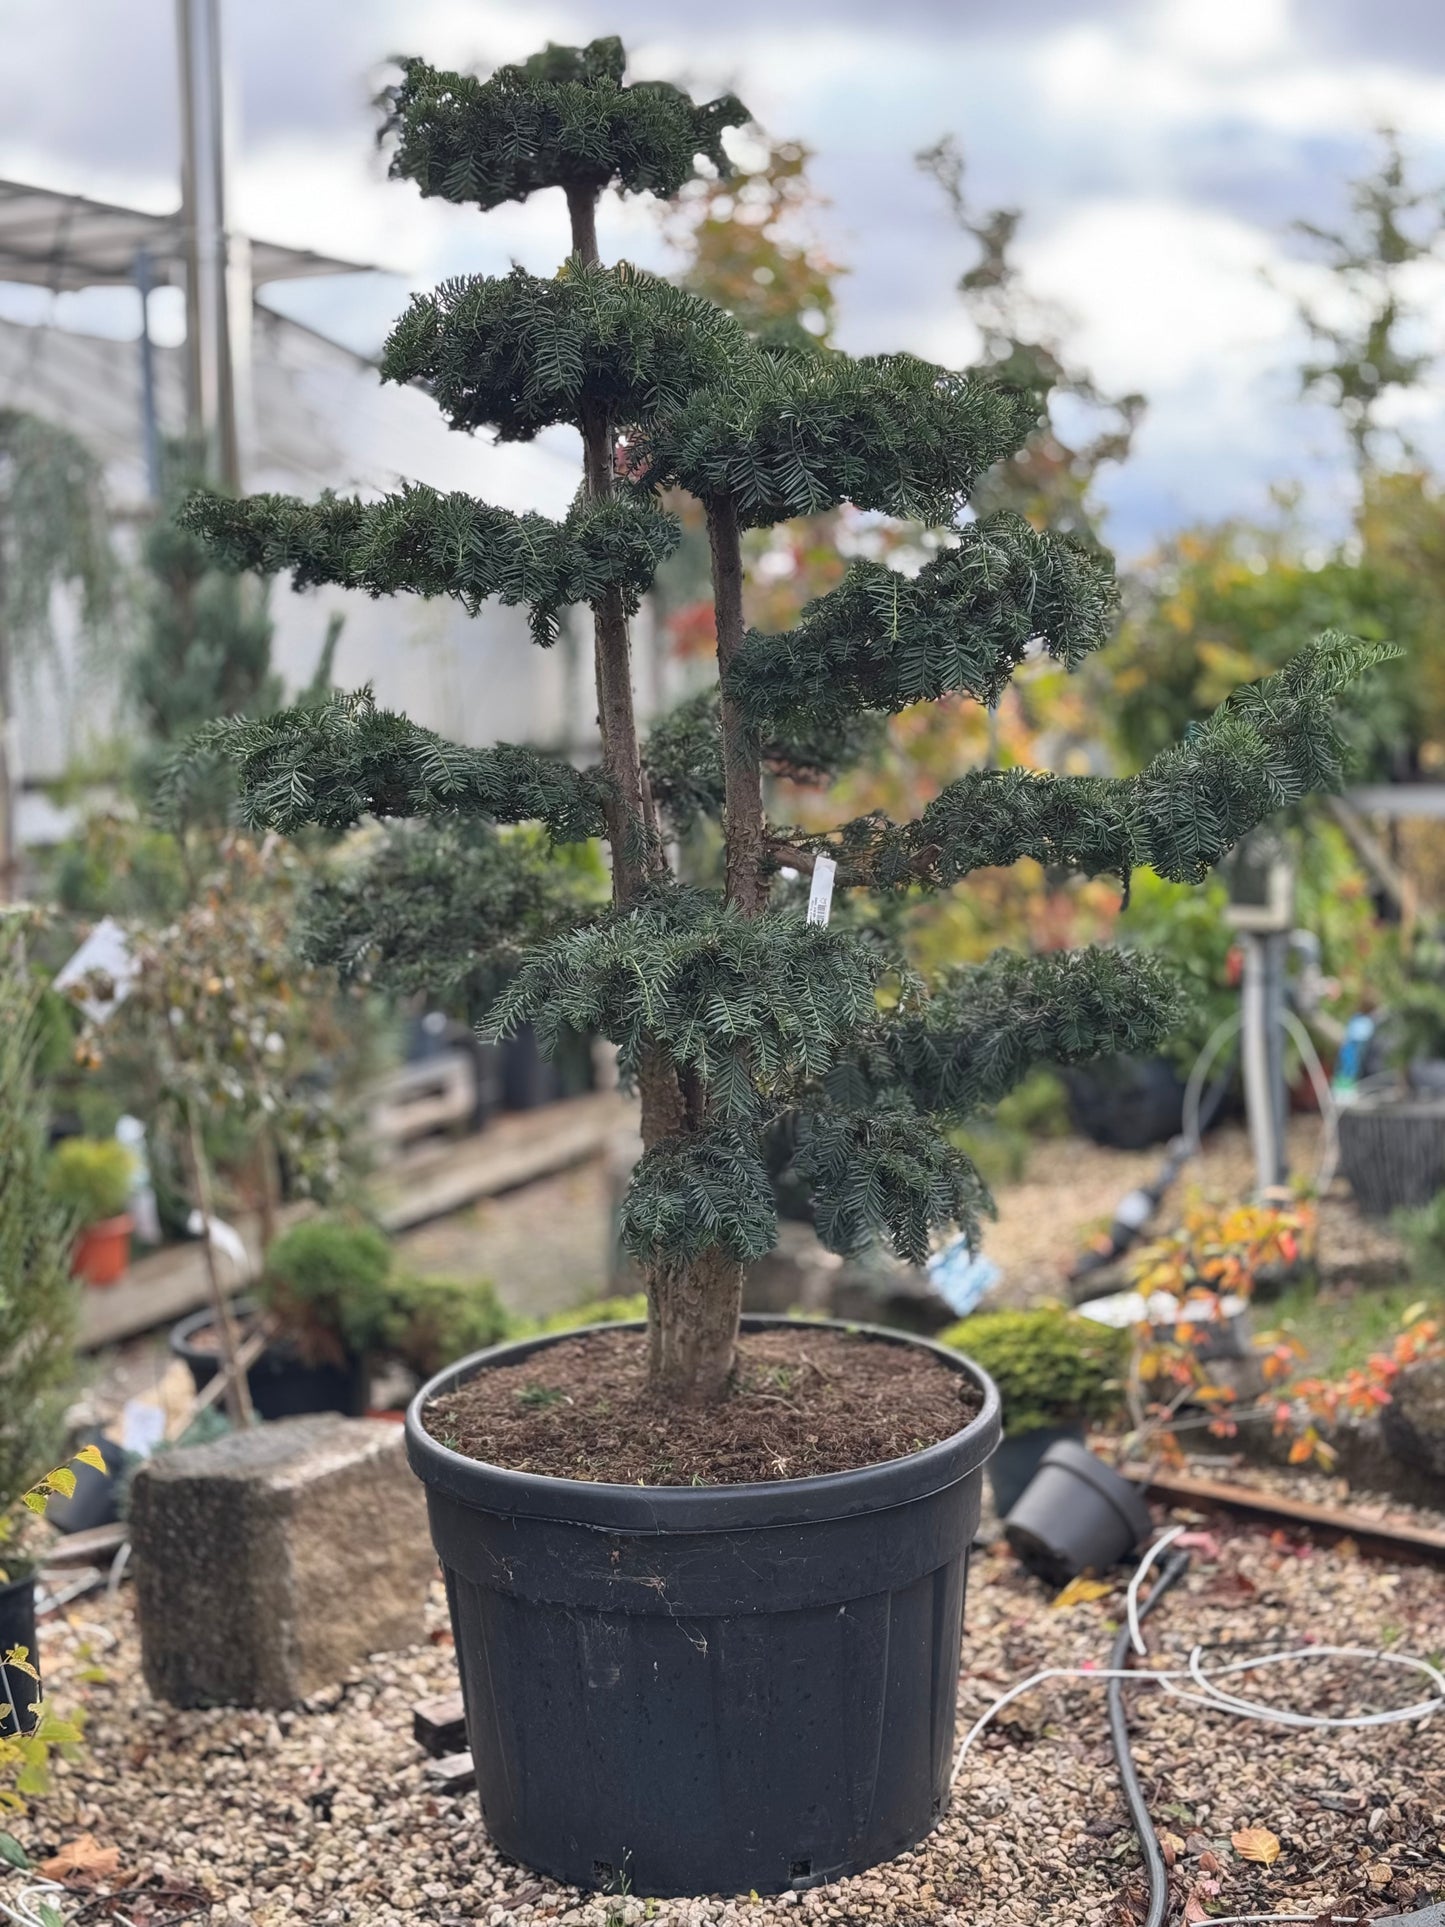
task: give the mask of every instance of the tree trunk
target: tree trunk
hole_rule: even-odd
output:
[[[727,1395],[733,1371],[740,1317],[743,1267],[727,1254],[715,1249],[685,1267],[660,1269],[648,1277],[650,1361],[649,1374],[651,1388],[663,1397],[693,1405],[715,1403]]]
[[[605,811],[607,834],[612,854],[614,899],[620,906],[632,901],[661,866],[661,851],[645,801],[633,697],[630,637],[620,589],[608,589],[594,612],[594,645],[599,727],[604,767],[613,789]],[[613,428],[603,407],[584,402],[580,421],[584,458],[584,489],[588,499],[602,499],[613,492],[615,456]],[[566,191],[574,253],[591,266],[597,264],[596,211],[597,189],[570,185]]]
[[[760,746],[756,734],[727,693],[727,674],[742,645],[744,634],[741,538],[735,505],[728,495],[708,502],[707,515],[711,553],[721,699],[725,796],[726,889],[728,901],[751,918],[767,907],[768,883],[764,867],[764,830]]]
[[[629,630],[620,590],[608,590],[594,611],[594,647],[602,759],[612,789],[604,815],[612,857],[614,902],[621,908],[636,899],[651,879],[667,874],[662,842],[642,769],[634,707]],[[741,1267],[717,1253],[684,1270],[653,1273],[647,1278],[651,1387],[659,1396],[692,1402],[710,1402],[725,1395],[732,1371],[741,1300]],[[702,1094],[686,1086],[666,1053],[655,1047],[645,1050],[638,1074],[642,1138],[645,1149],[702,1124]],[[585,492],[589,499],[605,498],[615,487],[615,438],[606,409],[587,403],[581,412]],[[597,264],[596,190],[569,186],[567,196],[574,253],[589,265]],[[741,618],[740,551],[737,582],[738,622]]]

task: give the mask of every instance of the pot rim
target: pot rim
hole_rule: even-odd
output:
[[[1096,1455],[1081,1441],[1063,1440],[1050,1447],[1043,1456],[1040,1469],[1050,1468],[1078,1479],[1103,1499],[1134,1533],[1137,1544],[1152,1531],[1152,1517],[1141,1489]]]
[[[191,1340],[194,1333],[211,1327],[215,1322],[215,1309],[208,1304],[191,1312],[171,1326],[168,1336],[168,1346],[173,1356],[183,1359],[193,1356],[217,1363],[219,1352],[192,1345]],[[243,1319],[255,1315],[258,1308],[255,1300],[248,1294],[237,1294],[228,1301],[233,1316]]]
[[[134,1229],[134,1218],[130,1212],[125,1211],[101,1219],[88,1221],[80,1225],[77,1235],[81,1237],[93,1236],[103,1238],[124,1236],[129,1237]]]
[[[490,1365],[516,1362],[553,1343],[601,1332],[646,1330],[643,1319],[597,1324],[512,1341],[474,1353],[437,1373],[416,1392],[406,1411],[405,1425],[408,1458],[414,1472],[431,1491],[478,1510],[636,1532],[704,1532],[807,1524],[883,1510],[928,1496],[980,1471],[997,1446],[1001,1431],[999,1394],[987,1374],[966,1356],[920,1336],[856,1321],[805,1319],[782,1315],[744,1314],[741,1324],[744,1332],[784,1328],[842,1331],[888,1343],[922,1347],[970,1378],[983,1394],[983,1408],[963,1428],[933,1445],[895,1459],[808,1478],[699,1487],[630,1485],[529,1473],[473,1459],[441,1444],[427,1432],[421,1416],[432,1399],[461,1385]]]

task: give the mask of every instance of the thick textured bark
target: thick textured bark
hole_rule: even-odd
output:
[[[743,1272],[740,1263],[717,1250],[683,1267],[660,1269],[646,1280],[649,1300],[650,1383],[662,1395],[689,1404],[712,1404],[727,1395],[733,1370],[740,1315]]]
[[[744,633],[741,537],[735,506],[729,495],[709,501],[707,512],[711,553],[719,670],[722,687],[721,708],[725,794],[726,888],[728,901],[750,917],[766,908],[768,885],[764,866],[765,844],[760,745],[757,736],[727,693],[727,672],[742,646]]]

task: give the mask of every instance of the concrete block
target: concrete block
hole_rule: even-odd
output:
[[[160,1454],[137,1473],[130,1503],[145,1681],[154,1695],[179,1707],[230,1704],[258,1707],[286,1706],[332,1684],[369,1653],[406,1647],[423,1637],[422,1604],[436,1569],[421,1488],[407,1467],[401,1426],[326,1414],[269,1423],[207,1444]]]

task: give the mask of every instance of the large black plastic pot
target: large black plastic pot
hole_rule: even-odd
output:
[[[1027,1568],[1052,1585],[1062,1586],[1085,1571],[1103,1572],[1124,1560],[1150,1535],[1153,1523],[1141,1491],[1074,1440],[1063,1440],[1048,1449],[1033,1480],[1006,1517],[1004,1535]]]
[[[1122,1055],[1067,1069],[1065,1074],[1071,1118],[1076,1128],[1094,1142],[1109,1148],[1137,1150],[1168,1141],[1181,1130],[1185,1085],[1171,1061]]]
[[[982,1469],[999,1438],[999,1396],[983,1372],[951,1350],[927,1348],[984,1389],[982,1412],[953,1438],[898,1460],[813,1479],[703,1488],[622,1486],[531,1475],[476,1462],[438,1444],[421,1423],[428,1402],[493,1365],[518,1361],[557,1337],[507,1344],[462,1361],[423,1386],[406,1415],[409,1460],[426,1487],[432,1534],[443,1565],[483,1817],[499,1850],[567,1884],[661,1896],[801,1889],[857,1872],[900,1852],[931,1831],[947,1800],[967,1558],[980,1510]],[[925,1343],[899,1334],[848,1326],[890,1344]],[[793,1321],[749,1316],[744,1329],[767,1329]]]
[[[1445,1186],[1445,1098],[1364,1094],[1340,1109],[1338,1124],[1340,1164],[1361,1210],[1369,1216],[1385,1216],[1396,1210],[1426,1204]]]
[[[1001,1518],[1009,1513],[1035,1476],[1046,1453],[1058,1442],[1071,1440],[1082,1444],[1086,1428],[1080,1423],[1075,1425],[1042,1427],[1015,1434],[1005,1432],[999,1446],[986,1467],[996,1511]]]
[[[306,1363],[286,1342],[277,1340],[269,1344],[246,1373],[252,1402],[258,1415],[269,1420],[333,1411],[348,1416],[363,1416],[366,1409],[367,1378],[364,1361],[350,1357],[344,1366]],[[215,1377],[220,1365],[216,1350],[195,1344],[195,1335],[213,1326],[214,1314],[208,1307],[184,1319],[171,1330],[170,1352],[185,1362],[198,1392]],[[234,1308],[242,1323],[255,1310],[249,1301],[239,1300]]]
[[[32,1573],[0,1586],[0,1659],[15,1646],[26,1648],[30,1664],[38,1667],[38,1650],[35,1605],[35,1579]],[[0,1705],[10,1704],[11,1712],[0,1717],[0,1738],[12,1735],[30,1721],[22,1710],[41,1697],[39,1684],[28,1676],[11,1667],[0,1682]]]

